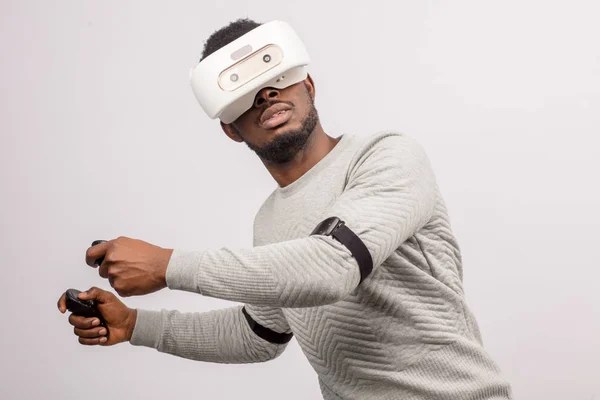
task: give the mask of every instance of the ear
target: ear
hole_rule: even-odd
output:
[[[237,130],[233,125],[234,124],[226,124],[221,121],[220,122],[221,128],[228,137],[237,142],[243,142],[243,139],[239,134]]]
[[[303,81],[306,89],[313,101],[315,100],[315,96],[316,92],[314,82],[311,76],[307,72],[307,78]]]

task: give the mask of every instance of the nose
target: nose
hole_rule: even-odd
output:
[[[253,104],[255,108],[260,108],[266,102],[276,99],[280,96],[280,91],[274,88],[265,88],[261,90],[260,90],[256,96],[254,100],[254,104]]]

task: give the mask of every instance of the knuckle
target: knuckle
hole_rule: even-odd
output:
[[[105,254],[104,259],[106,261],[110,263],[113,263],[117,261],[117,252],[114,245],[110,247]]]

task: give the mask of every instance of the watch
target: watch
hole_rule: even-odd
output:
[[[335,217],[329,217],[318,224],[310,235],[320,235],[331,236],[348,248],[357,261],[359,266],[361,278],[359,284],[372,272],[373,266],[372,258],[367,248],[361,239],[349,228],[345,224],[345,222],[334,216]]]

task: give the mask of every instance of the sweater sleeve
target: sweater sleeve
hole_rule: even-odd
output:
[[[158,311],[138,309],[136,323],[130,342],[132,345],[153,348],[161,352],[193,360],[220,363],[252,363],[268,361],[277,357],[285,350],[287,343],[278,344],[272,343],[258,336],[250,327],[243,313],[241,305],[202,313],[184,313],[174,310],[162,310]],[[262,326],[279,333],[289,333],[290,329],[281,310],[269,307],[260,307],[245,305],[247,313]]]
[[[171,289],[183,290],[238,302],[277,307],[309,307],[333,303],[343,299],[357,287],[360,277],[358,263],[346,247],[330,236],[311,235],[302,238],[244,249],[224,248],[192,251],[174,250],[167,268],[167,286]],[[424,226],[431,218],[435,203],[436,182],[430,163],[423,149],[417,141],[405,134],[389,134],[374,142],[360,157],[350,171],[345,189],[324,214],[326,217],[337,216],[363,241],[373,258],[373,272],[404,242]]]

